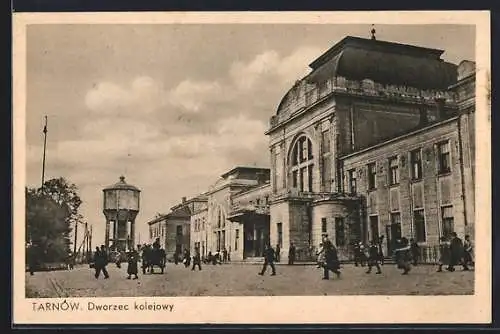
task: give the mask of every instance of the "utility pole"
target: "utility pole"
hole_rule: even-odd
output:
[[[83,255],[84,253],[84,259],[87,260],[88,258],[88,225],[86,221],[85,224],[85,229],[84,246],[84,250]]]
[[[42,193],[44,189],[45,168],[46,153],[46,149],[47,131],[48,133],[47,126],[47,116],[45,116],[45,124],[43,129],[44,137],[43,159],[42,166],[42,170],[41,187]]]
[[[76,259],[77,242],[78,225],[78,221],[76,221],[75,224],[74,241],[74,248],[73,255]]]
[[[92,247],[92,227],[93,227],[91,224],[90,228],[89,243],[89,249],[92,255],[93,250]]]

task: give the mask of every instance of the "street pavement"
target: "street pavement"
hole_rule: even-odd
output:
[[[474,294],[474,271],[463,272],[459,266],[455,272],[436,272],[436,266],[424,265],[413,267],[409,275],[402,276],[400,271],[393,265],[382,266],[383,274],[377,275],[374,269],[370,275],[365,273],[366,269],[349,264],[343,265],[340,280],[332,272],[329,280],[322,280],[322,270],[313,265],[277,265],[277,276],[270,276],[271,269],[263,276],[257,275],[262,266],[255,264],[202,265],[202,271],[192,271],[182,265],[169,264],[163,275],[157,267],[154,274],[139,275],[139,280],[126,280],[126,262],[120,269],[113,265],[108,265],[109,279],[104,279],[101,273],[100,279],[95,279],[94,270],[86,266],[79,266],[67,271],[37,272],[33,277],[26,273],[26,296],[35,298],[50,297],[122,297],[145,296],[279,296],[352,295],[431,295]]]

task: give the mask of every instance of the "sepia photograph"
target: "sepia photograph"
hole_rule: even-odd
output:
[[[356,303],[357,298],[368,298],[357,311],[357,320],[342,318],[342,314],[318,316],[319,321],[360,321],[365,310],[391,303],[393,312],[404,306],[421,322],[433,318],[433,306],[459,304],[454,321],[482,319],[489,316],[491,227],[489,166],[489,16],[487,12],[444,13],[408,14],[391,12],[311,15],[221,13],[209,15],[144,14],[119,13],[109,14],[22,14],[14,15],[14,148],[15,216],[14,233],[14,295],[23,322],[76,320],[82,310],[91,323],[134,316],[176,323],[180,314],[193,321],[256,322],[260,317],[248,315],[251,302],[261,309],[260,321],[267,322],[265,311],[276,306],[275,321],[308,307],[311,321],[323,304]],[[218,297],[239,297],[222,307],[220,315],[201,315],[201,309],[219,308]]]

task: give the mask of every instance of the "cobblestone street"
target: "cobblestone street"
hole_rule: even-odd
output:
[[[97,281],[94,276],[94,270],[84,266],[80,266],[71,271],[37,272],[33,277],[26,273],[26,285],[27,297],[119,297],[142,296],[278,296],[295,295],[299,296],[312,295],[429,295],[474,294],[474,271],[464,272],[458,266],[456,272],[447,272],[437,273],[435,266],[425,265],[414,267],[408,276],[402,276],[400,271],[393,265],[382,266],[382,275],[376,275],[375,270],[370,274],[365,273],[366,269],[348,264],[343,266],[341,279],[335,279],[333,274],[329,281],[321,279],[322,275],[321,270],[312,265],[299,265],[293,266],[277,265],[277,276],[270,276],[270,268],[264,277],[257,275],[262,266],[255,264],[204,265],[201,271],[192,271],[180,265],[169,264],[163,276],[157,268],[155,274],[139,275],[139,280],[126,280],[126,263],[120,270],[113,265],[107,266],[111,278],[106,280],[101,276]]]

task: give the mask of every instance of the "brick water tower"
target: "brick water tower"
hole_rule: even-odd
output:
[[[140,199],[140,190],[136,187],[125,182],[125,177],[121,176],[119,182],[103,189],[104,202],[103,205],[103,212],[106,218],[105,241],[106,248],[112,248],[121,251],[127,251],[135,246],[135,220],[139,211]]]

